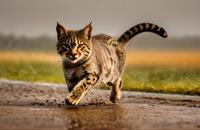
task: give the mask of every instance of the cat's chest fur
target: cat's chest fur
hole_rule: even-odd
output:
[[[96,67],[88,61],[87,62],[81,65],[76,66],[72,67],[65,67],[65,63],[63,63],[64,65],[63,64],[63,69],[65,74],[65,78],[69,81],[67,82],[74,82],[76,80],[81,80],[86,74],[91,72],[93,69],[93,71],[97,70],[95,69]]]
[[[65,77],[68,87],[72,87],[78,83],[78,82],[84,78],[85,78],[86,75],[90,73],[94,73],[98,74],[99,72],[98,73],[98,68],[94,62],[93,61],[91,57],[89,60],[84,63],[83,64],[70,67],[67,66],[67,63],[64,62],[63,65],[63,69],[65,76]]]

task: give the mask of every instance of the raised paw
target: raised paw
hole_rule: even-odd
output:
[[[65,102],[67,105],[77,105],[83,97],[84,96],[86,92],[84,92],[80,93],[80,91],[76,91],[71,93],[66,97]]]
[[[65,99],[65,104],[70,105],[77,105],[79,102],[79,100],[74,99],[70,96],[67,96]]]

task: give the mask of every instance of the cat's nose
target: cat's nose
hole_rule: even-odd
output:
[[[74,58],[78,58],[78,52],[76,50],[72,50],[71,52],[71,56]]]
[[[77,51],[76,50],[72,50],[71,53],[73,55],[77,55]]]

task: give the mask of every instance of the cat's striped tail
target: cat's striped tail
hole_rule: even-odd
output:
[[[157,25],[150,23],[141,23],[139,24],[138,24],[134,26],[121,35],[118,40],[119,44],[123,45],[121,46],[126,46],[129,40],[138,34],[144,32],[151,32],[159,35],[164,38],[168,37],[167,36],[167,32],[162,28]]]

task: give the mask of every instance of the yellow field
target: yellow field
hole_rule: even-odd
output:
[[[200,52],[196,51],[159,51],[153,51],[155,52],[149,51],[135,51],[133,52],[128,52],[127,55],[126,62],[128,66],[131,65],[161,65],[168,66],[170,65],[180,67],[187,66],[196,67],[200,67]]]
[[[15,62],[22,61],[35,61],[49,63],[53,63],[53,64],[61,61],[61,57],[60,59],[59,55],[51,53],[35,52],[26,52],[16,51],[14,52],[0,52],[0,61],[17,61]]]
[[[196,51],[153,51],[155,52],[149,51],[131,51],[127,52],[126,64],[127,66],[136,65],[160,65],[164,66],[169,65],[176,66],[180,67],[183,66],[200,67],[200,52]],[[61,60],[61,58],[59,56],[59,55],[52,53],[32,52],[0,52],[0,61],[36,61],[50,63],[55,64],[60,62]]]

